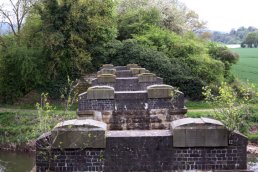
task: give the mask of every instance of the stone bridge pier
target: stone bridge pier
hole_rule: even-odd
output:
[[[88,172],[93,171],[116,172],[170,172],[193,171],[247,171],[247,154],[246,150],[248,139],[240,133],[236,132],[231,132],[219,121],[207,118],[186,118],[187,109],[184,104],[184,94],[176,89],[172,86],[164,84],[163,79],[136,64],[129,64],[126,66],[114,66],[111,64],[105,64],[97,74],[97,78],[92,81],[92,86],[86,92],[79,95],[78,118],[73,120],[64,121],[55,126],[50,132],[44,134],[37,139],[36,144],[36,166],[37,172]]]

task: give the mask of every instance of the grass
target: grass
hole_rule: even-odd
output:
[[[240,57],[240,58],[239,62],[235,65],[233,66],[232,70],[233,74],[241,80],[243,81],[247,81],[248,80],[258,86],[258,48],[237,48],[235,49],[230,49],[233,51],[239,53]]]
[[[187,113],[187,117],[196,118],[205,117],[209,117],[212,112],[198,111],[188,111]]]
[[[194,109],[210,109],[211,108],[209,104],[204,101],[187,101],[186,103],[186,107],[191,110]]]
[[[10,106],[9,108],[1,109],[0,114],[0,144],[14,143],[23,144],[21,143],[26,143],[27,141],[35,139],[42,134],[44,134],[39,131],[38,132],[39,117],[36,110],[26,109],[12,109]],[[74,118],[76,118],[76,111],[70,111],[66,114],[65,115],[63,110],[54,110],[49,120],[46,125],[47,125],[51,128],[52,128],[58,123],[62,121]]]
[[[0,108],[7,109],[18,109],[31,110],[35,110],[36,108],[36,103],[35,105],[29,104],[14,105],[4,104],[0,104]],[[50,104],[54,106],[56,110],[60,110],[61,111],[65,109],[65,105],[60,103],[61,104]],[[73,111],[77,110],[78,106],[78,103],[74,103],[70,108],[71,111]]]
[[[258,48],[237,48],[235,49],[230,49],[233,51],[239,53],[240,57],[240,58],[239,62],[235,65],[233,66],[232,71],[234,75],[238,78],[243,81],[247,81],[247,80],[256,85],[257,88],[258,86]],[[257,125],[258,121],[258,104],[253,104],[253,112],[252,116],[249,117],[248,121],[254,125]],[[258,140],[258,131],[254,133],[248,133],[247,136],[250,140]]]

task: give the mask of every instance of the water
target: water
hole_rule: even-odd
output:
[[[254,172],[258,172],[258,156],[253,154],[248,154],[248,167],[250,170],[254,170]]]
[[[33,154],[23,153],[16,153],[10,152],[0,151],[0,172],[30,172],[35,164],[35,157]],[[254,172],[258,172],[258,156],[256,155],[249,154],[248,157],[248,167],[250,170],[254,170]]]
[[[226,47],[231,48],[240,48],[241,47],[240,44],[227,44]]]
[[[23,153],[16,153],[12,152],[0,151],[0,172],[30,172],[35,164],[35,157],[33,154]]]

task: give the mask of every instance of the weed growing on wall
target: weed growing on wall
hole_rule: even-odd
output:
[[[77,87],[79,86],[80,82],[80,80],[74,80],[76,81],[71,80],[69,76],[67,76],[67,83],[65,87],[61,90],[61,98],[64,99],[65,99],[65,105],[64,114],[66,114],[66,116],[71,107],[75,102],[78,102],[78,97],[79,93]]]
[[[42,93],[41,96],[41,101],[40,103],[36,103],[37,111],[38,120],[39,122],[37,126],[36,124],[36,133],[44,133],[50,131],[52,126],[51,124],[53,123],[53,114],[55,109],[48,101],[48,93]]]

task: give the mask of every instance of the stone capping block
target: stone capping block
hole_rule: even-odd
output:
[[[148,98],[153,99],[170,98],[173,96],[175,89],[175,88],[169,85],[161,84],[159,85],[152,85],[147,87],[148,97]]]
[[[137,68],[130,68],[130,70],[131,70],[133,75],[136,76],[142,73],[146,73],[146,69],[145,68],[141,68],[139,67]]]
[[[105,134],[107,129],[107,125],[105,123],[89,119],[85,120],[81,120],[75,119],[74,120],[70,120],[62,122],[56,125],[52,131],[51,132],[52,148],[67,149],[76,149],[81,148],[79,149],[90,148],[105,148],[106,146],[106,138]]]
[[[104,74],[109,74],[116,75],[116,69],[105,68],[101,69],[101,70],[97,72],[97,76]]]
[[[98,83],[115,83],[116,81],[116,75],[110,74],[102,74],[97,76]]]
[[[173,146],[176,147],[224,147],[228,146],[228,142],[229,132],[225,126],[219,121],[213,119],[205,118],[184,118],[171,122],[170,127],[171,131],[173,134]]]
[[[134,68],[139,68],[141,67],[137,64],[127,64],[127,68],[129,69]]]
[[[152,73],[142,73],[138,75],[138,79],[140,83],[143,82],[156,82],[157,78],[158,77],[154,74]]]
[[[103,63],[102,68],[113,68],[115,66],[112,64],[104,64]]]
[[[107,131],[106,136],[107,137],[114,137],[119,138],[126,137],[124,138],[133,137],[161,137],[172,136],[171,132],[168,130],[123,130],[119,131],[111,130],[112,131]]]
[[[95,113],[95,111],[93,110],[84,110],[82,111],[77,111],[78,118],[79,117],[86,117],[93,118]]]
[[[114,99],[115,97],[114,88],[109,86],[95,86],[88,88],[87,93],[87,99]],[[82,94],[80,95],[78,96],[80,97],[84,95]]]

